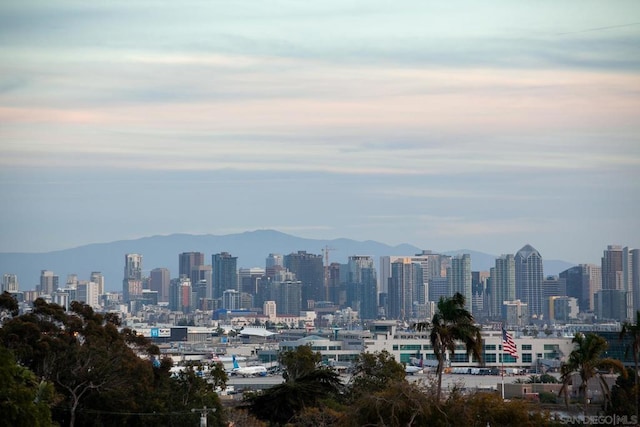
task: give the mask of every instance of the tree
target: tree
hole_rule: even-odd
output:
[[[17,364],[11,352],[4,347],[0,345],[0,414],[0,426],[25,427],[29,426],[43,427],[52,425],[51,414],[49,407],[54,395],[54,389],[52,384],[44,381],[39,382],[33,372],[26,368]]]
[[[437,368],[437,382],[436,400],[440,401],[442,385],[442,375],[445,365],[447,352],[454,356],[457,344],[461,342],[465,345],[466,353],[475,356],[477,360],[481,360],[482,350],[482,339],[479,328],[475,323],[473,316],[465,307],[465,297],[457,292],[452,298],[441,298],[437,305],[437,310],[430,322],[420,322],[415,325],[416,329],[420,331],[430,330],[429,338],[438,363]]]
[[[575,346],[574,350],[570,353],[567,361],[561,365],[561,378],[562,386],[558,395],[564,393],[565,401],[568,406],[568,397],[567,392],[568,386],[572,381],[573,374],[577,373],[580,377],[581,382],[578,389],[578,397],[583,401],[585,416],[587,413],[589,400],[587,392],[589,379],[598,378],[605,400],[605,404],[611,400],[610,391],[606,382],[600,374],[600,370],[617,371],[626,377],[626,372],[623,365],[620,361],[609,358],[601,358],[601,354],[608,348],[608,344],[605,338],[592,333],[585,335],[577,332],[572,341]]]
[[[368,394],[383,390],[391,383],[397,381],[406,381],[406,374],[403,365],[397,362],[393,356],[385,350],[381,352],[375,353],[361,353],[358,357],[349,385],[349,390],[352,400],[356,399],[364,394]]]
[[[626,321],[622,324],[620,335],[620,340],[622,340],[628,336],[631,341],[627,347],[625,354],[628,354],[630,349],[632,353],[634,362],[634,377],[636,393],[635,410],[636,419],[638,419],[639,413],[640,401],[638,400],[640,397],[640,393],[638,393],[639,387],[639,374],[640,342],[640,311],[636,311],[636,321],[633,323]]]
[[[291,422],[295,417],[300,415],[304,409],[324,407],[326,401],[338,401],[342,389],[342,385],[338,374],[331,369],[320,365],[321,359],[320,353],[314,353],[309,346],[300,346],[293,350],[285,351],[279,357],[280,362],[284,369],[285,382],[270,388],[260,393],[249,396],[246,400],[246,405],[253,415],[274,425],[281,425]]]

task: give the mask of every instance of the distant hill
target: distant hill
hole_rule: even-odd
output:
[[[381,255],[412,255],[422,252],[422,249],[408,244],[393,246],[374,241],[357,241],[345,238],[328,240],[302,238],[272,230],[257,230],[237,234],[223,235],[201,235],[177,234],[86,245],[70,249],[41,253],[0,253],[0,273],[17,273],[21,290],[34,289],[39,282],[40,270],[51,270],[60,277],[60,284],[65,283],[67,274],[78,274],[79,280],[88,280],[91,271],[100,271],[105,276],[106,290],[117,291],[121,289],[125,253],[138,253],[143,255],[143,266],[145,273],[155,268],[164,267],[169,269],[173,278],[178,274],[178,253],[194,251],[205,253],[205,262],[210,263],[212,254],[226,251],[238,257],[238,267],[264,267],[265,259],[269,253],[287,254],[301,250],[316,254],[322,254],[322,249],[329,246],[330,262],[346,263],[349,255],[371,255],[377,264]],[[472,261],[472,269],[488,271],[497,256],[470,250],[442,252],[449,255],[470,253]],[[545,261],[545,275],[556,274],[574,265],[563,261]]]

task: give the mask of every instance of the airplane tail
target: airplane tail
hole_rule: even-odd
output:
[[[233,368],[235,369],[239,369],[239,365],[236,359],[236,356],[234,355],[232,355]]]

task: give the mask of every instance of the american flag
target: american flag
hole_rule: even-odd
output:
[[[511,334],[509,334],[503,325],[502,330],[503,352],[507,353],[512,356],[518,358],[517,347]]]

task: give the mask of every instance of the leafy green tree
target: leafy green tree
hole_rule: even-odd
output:
[[[361,353],[358,357],[350,382],[348,389],[352,399],[356,399],[362,395],[371,393],[382,390],[392,382],[397,381],[406,381],[406,373],[403,365],[397,362],[393,356],[385,350],[381,352],[375,353]]]
[[[479,328],[475,323],[473,316],[465,307],[465,297],[457,292],[452,298],[441,298],[437,305],[437,310],[430,322],[421,322],[414,325],[418,331],[429,331],[430,342],[437,360],[437,381],[436,400],[440,401],[442,385],[442,374],[445,367],[447,351],[453,357],[458,343],[464,343],[467,354],[475,355],[476,359],[481,360],[482,350],[482,339]]]
[[[282,353],[279,358],[280,362],[284,368],[284,373],[285,382],[270,388],[262,392],[247,397],[246,405],[253,415],[274,425],[283,425],[290,422],[306,408],[326,408],[327,402],[331,405],[339,399],[342,389],[342,385],[338,374],[329,368],[321,366],[321,355],[313,352],[309,346],[299,346],[294,350],[290,350]]]
[[[635,323],[627,322],[623,322],[620,334],[621,340],[628,336],[631,341],[626,350],[626,355],[630,350],[633,356],[635,370],[633,376],[636,390],[640,390],[639,381],[640,338],[640,311],[637,311]],[[640,397],[640,393],[636,392],[635,411],[636,419],[639,419]]]
[[[5,291],[0,295],[0,326],[4,320],[18,315],[19,311],[19,307],[17,302],[13,296],[9,292]]]
[[[616,381],[611,390],[611,404],[607,409],[607,414],[610,415],[635,415],[638,389],[637,390],[634,375],[634,370],[630,368],[627,368],[627,377],[619,376]]]
[[[54,389],[52,384],[44,381],[39,382],[33,372],[26,368],[17,364],[11,352],[4,347],[0,345],[0,415],[0,426],[25,427],[43,427],[52,425],[51,413],[49,408],[54,396]]]
[[[559,394],[564,393],[565,401],[568,406],[568,397],[567,392],[568,386],[571,382],[574,373],[578,373],[580,377],[581,382],[578,388],[578,396],[583,401],[585,416],[587,413],[589,400],[587,393],[588,382],[593,378],[598,378],[605,402],[610,401],[610,390],[605,380],[599,373],[604,370],[611,371],[616,371],[625,376],[627,375],[623,365],[620,361],[609,358],[600,357],[609,346],[605,338],[592,333],[585,335],[577,332],[572,341],[575,345],[574,350],[570,353],[567,361],[561,365],[561,375],[562,387]]]
[[[278,359],[280,365],[284,367],[283,378],[287,381],[293,381],[314,371],[319,367],[322,361],[321,353],[317,352],[314,352],[308,344],[304,346],[299,346],[294,350],[285,351],[279,354]]]

